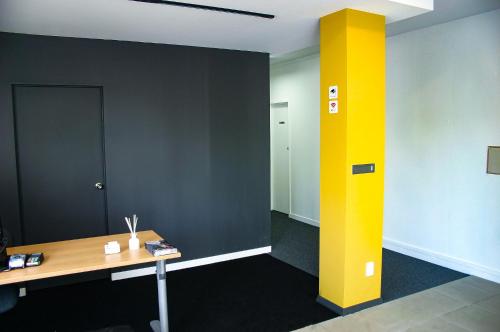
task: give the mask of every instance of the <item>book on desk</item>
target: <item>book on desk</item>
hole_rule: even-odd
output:
[[[178,249],[171,244],[164,240],[158,240],[156,241],[146,241],[145,243],[145,247],[147,251],[151,254],[156,257],[160,256],[173,254],[178,252]]]

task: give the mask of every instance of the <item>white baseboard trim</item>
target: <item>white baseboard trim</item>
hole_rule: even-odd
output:
[[[305,223],[314,226],[319,227],[319,225],[320,225],[318,220],[316,220],[306,217],[291,213],[289,214],[289,218]]]
[[[201,266],[231,260],[247,257],[269,253],[271,252],[271,246],[257,248],[214,256],[174,263],[166,264],[166,270],[167,272]],[[116,272],[111,274],[111,280],[113,281],[137,277],[154,274],[156,273],[156,266],[149,267],[118,272]]]
[[[466,260],[441,253],[396,240],[384,237],[383,242],[384,248],[429,262],[461,272],[472,275],[495,282],[500,283],[500,270],[492,268]]]

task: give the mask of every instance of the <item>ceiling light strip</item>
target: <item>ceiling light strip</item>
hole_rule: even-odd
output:
[[[217,7],[197,4],[187,3],[175,1],[151,0],[130,0],[132,1],[148,3],[168,5],[188,8],[208,10],[221,12],[242,15],[251,16],[269,19],[274,19],[276,15],[246,11],[227,8]]]

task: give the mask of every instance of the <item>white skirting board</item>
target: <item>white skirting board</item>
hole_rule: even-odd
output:
[[[271,252],[271,246],[257,248],[214,256],[174,263],[166,264],[166,271],[168,272],[183,269],[200,266],[236,259],[269,253]],[[113,281],[148,275],[155,274],[156,272],[156,266],[149,267],[118,272],[116,272],[111,274],[111,280]]]
[[[319,221],[306,217],[290,213],[289,216],[289,218],[305,223],[314,226],[319,227]]]
[[[420,247],[384,237],[383,242],[384,248],[429,262],[464,273],[472,275],[495,282],[500,283],[500,270],[495,269],[469,261]]]

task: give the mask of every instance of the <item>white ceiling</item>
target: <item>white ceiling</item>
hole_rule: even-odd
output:
[[[318,19],[322,16],[346,8],[352,8],[385,15],[388,23],[409,18],[426,12],[432,9],[433,0],[241,0],[237,1],[225,0],[199,0],[179,1],[277,15],[273,20],[212,11],[120,0],[0,0],[0,31],[45,35],[135,41],[210,47],[267,52],[277,55],[319,44]]]
[[[500,8],[500,0],[434,0],[434,10],[411,18],[391,23],[386,26],[386,34],[388,37],[438,24],[441,24],[453,20],[475,15]],[[275,64],[287,62],[291,61],[311,55],[315,55],[319,54],[319,45],[310,47],[285,54],[271,56],[270,63]]]
[[[387,36],[391,36],[402,33],[430,26],[469,16],[478,14],[500,8],[500,0],[434,0],[434,10],[416,17],[410,18],[389,24],[387,26],[386,32]]]

